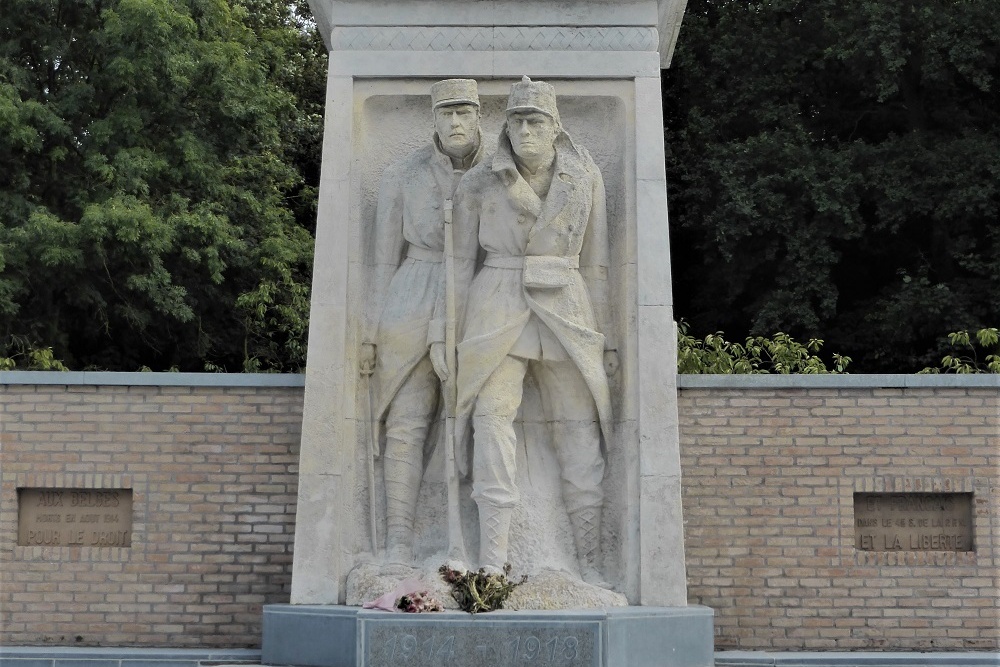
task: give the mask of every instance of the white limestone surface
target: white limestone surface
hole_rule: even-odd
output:
[[[659,81],[659,58],[645,29],[655,29],[663,45],[663,17],[679,19],[684,2],[563,0],[458,2],[317,0],[312,5],[328,42],[339,40],[330,65],[300,473],[300,490],[292,585],[292,603],[356,603],[364,597],[358,583],[386,566],[384,554],[372,549],[371,512],[375,514],[376,546],[386,538],[384,489],[376,488],[374,507],[369,507],[367,441],[371,429],[366,380],[359,374],[359,352],[373,271],[373,223],[380,180],[385,167],[430,141],[434,128],[429,91],[434,80],[460,76],[479,80],[483,135],[490,151],[495,146],[510,85],[524,74],[554,83],[564,128],[591,154],[605,179],[610,249],[611,334],[617,342],[621,369],[610,378],[613,420],[603,484],[605,498],[600,542],[602,575],[629,604],[682,605],[686,602],[676,405],[675,358]],[[564,590],[565,579],[581,585],[570,523],[560,498],[558,468],[535,386],[529,376],[517,425],[517,483],[522,497],[513,514],[509,554],[516,573],[525,573],[550,592]],[[433,432],[417,505],[413,567],[433,573],[446,559],[447,518],[443,457]],[[479,522],[468,479],[459,488],[461,521],[468,564],[477,562]],[[552,603],[548,592],[530,595],[529,609]],[[429,23],[450,29],[433,36],[414,28]],[[585,605],[575,594],[565,593],[570,605]],[[521,42],[539,37],[540,51]],[[381,462],[376,460],[372,475],[381,481]],[[606,44],[629,33],[634,40]]]
[[[504,605],[503,609],[528,611],[618,607],[628,606],[628,601],[623,594],[584,583],[574,576],[560,570],[543,570],[528,576],[527,580],[516,587]],[[440,576],[436,568],[421,568],[392,565],[363,564],[354,569],[348,577],[346,603],[350,606],[360,606],[373,601],[395,590],[403,582],[415,582],[418,591],[425,591],[448,611],[459,608],[451,594],[451,588]],[[520,582],[519,572],[511,572],[510,581]]]
[[[371,50],[452,51],[547,50],[562,51],[597,50],[611,52],[635,50],[659,52],[661,67],[669,67],[687,0],[535,0],[531,3],[520,0],[310,0],[309,4],[329,50]]]

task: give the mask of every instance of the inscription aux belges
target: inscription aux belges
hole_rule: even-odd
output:
[[[119,507],[119,491],[93,491],[89,490],[73,491],[54,490],[39,492],[36,507],[92,507],[96,508],[107,507]]]
[[[130,528],[128,518],[122,514],[130,512],[128,498],[123,502],[120,490],[45,490],[36,492],[28,514],[23,517],[27,523],[18,543],[28,546],[131,546]]]

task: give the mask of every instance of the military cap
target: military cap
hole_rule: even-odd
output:
[[[556,103],[555,90],[551,84],[541,81],[532,81],[526,74],[521,81],[512,85],[506,109],[508,113],[518,111],[537,111],[545,114],[555,119],[559,118]]]
[[[432,108],[436,109],[440,107],[464,104],[480,105],[478,94],[477,82],[473,79],[448,79],[437,82],[431,86]]]

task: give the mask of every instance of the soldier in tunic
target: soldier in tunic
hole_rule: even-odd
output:
[[[605,467],[600,438],[610,444],[611,410],[608,376],[617,370],[618,361],[608,322],[608,284],[609,246],[603,178],[592,157],[561,128],[553,86],[525,78],[511,88],[497,153],[466,174],[455,198],[456,270],[456,286],[466,285],[479,247],[486,252],[484,265],[469,287],[464,333],[458,348],[458,433],[462,434],[470,418],[474,431],[472,463],[473,494],[480,516],[480,565],[495,572],[507,562],[511,511],[520,498],[516,482],[516,437],[513,423],[522,399],[523,380],[528,371],[535,376],[560,469],[562,497],[571,523],[583,580],[607,588],[600,571],[600,525],[603,500],[602,483]]]
[[[479,98],[475,79],[448,79],[430,87],[436,132],[431,143],[385,169],[379,191],[374,234],[374,304],[385,303],[380,310],[370,312],[362,343],[361,369],[373,373],[375,419],[385,420],[384,482],[387,520],[386,547],[389,561],[410,564],[412,557],[414,516],[423,469],[424,455],[430,427],[436,415],[441,383],[448,373],[445,359],[444,230],[444,212],[462,175],[482,159]]]

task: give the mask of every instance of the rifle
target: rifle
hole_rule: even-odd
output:
[[[462,531],[459,498],[460,489],[455,450],[455,427],[457,407],[456,305],[454,265],[454,240],[452,220],[453,204],[451,198],[444,201],[445,271],[446,320],[445,333],[445,355],[447,370],[447,377],[443,383],[442,395],[445,406],[444,460],[447,495],[448,537],[448,558],[465,564],[465,545]]]
[[[380,455],[376,439],[376,418],[374,414],[374,409],[372,393],[372,376],[374,372],[374,367],[369,369],[362,368],[361,373],[366,379],[366,384],[368,404],[367,472],[369,512],[369,526],[371,539],[372,553],[377,558],[379,554],[377,530],[375,482],[375,459]]]

